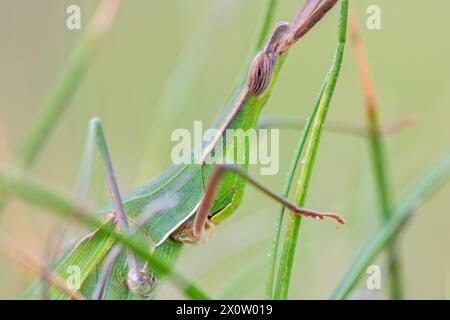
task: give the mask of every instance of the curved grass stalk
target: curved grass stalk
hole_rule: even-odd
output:
[[[333,64],[329,72],[328,79],[320,99],[319,106],[312,130],[311,135],[306,151],[304,167],[302,167],[295,195],[295,203],[302,207],[305,203],[313,168],[317,153],[322,131],[326,118],[329,107],[339,75],[342,64],[346,39],[347,27],[348,5],[348,0],[342,0],[339,24],[339,31],[338,44]],[[274,295],[274,299],[287,299],[298,236],[301,218],[291,214],[288,225],[286,237],[281,255],[280,264]]]
[[[379,119],[379,110],[374,87],[366,54],[362,42],[353,10],[350,10],[349,19],[349,27],[356,59],[359,71],[363,94],[365,99],[366,107],[366,114],[368,126],[368,136],[370,144],[370,151],[373,165],[373,169],[379,205],[380,218],[382,222],[386,222],[389,218],[392,212],[392,195],[386,165],[386,156],[383,142],[382,131]],[[402,287],[400,273],[399,258],[396,252],[396,248],[395,243],[391,243],[388,253],[390,295],[391,299],[398,300],[402,298]]]
[[[74,217],[95,230],[97,227],[98,233],[112,235],[115,241],[119,242],[126,248],[131,250],[138,256],[147,261],[158,272],[162,275],[166,276],[188,297],[194,299],[209,299],[209,296],[196,284],[177,271],[170,265],[148,252],[148,248],[117,232],[116,230],[105,225],[90,212],[78,206],[70,200],[63,196],[51,190],[47,187],[32,180],[30,178],[5,172],[0,172],[0,192],[6,191],[18,197],[27,202],[47,209],[52,212],[64,217]]]
[[[441,184],[450,179],[450,152],[443,159],[428,172],[410,191],[403,199],[386,222],[377,230],[363,248],[360,253],[352,264],[331,296],[332,299],[343,299],[347,298],[370,262],[374,260],[376,256],[392,243],[420,204],[422,202],[436,192]]]

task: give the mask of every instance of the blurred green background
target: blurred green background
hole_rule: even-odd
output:
[[[192,130],[194,120],[203,120],[206,127],[219,114],[252,50],[265,7],[265,0],[130,0],[124,1],[112,30],[102,45],[63,117],[32,170],[33,175],[70,195],[74,187],[89,118],[98,115],[104,123],[121,189],[125,193],[154,177],[170,164],[171,131],[180,127]],[[421,1],[358,0],[353,2],[372,69],[383,121],[390,121],[406,114],[414,114],[418,120],[415,125],[386,140],[388,167],[396,200],[450,148],[450,81],[449,2],[445,0]],[[337,231],[334,223],[303,219],[290,297],[300,299],[327,298],[362,246],[379,224],[368,147],[363,138],[326,132],[321,144],[307,206],[319,209],[341,212],[348,223]],[[99,1],[89,0],[44,0],[36,1],[0,0],[0,160],[5,163],[35,120],[39,106],[56,79],[83,30],[70,31],[65,26],[67,5],[78,4],[82,11],[82,25],[84,29]],[[252,282],[248,289],[225,297],[248,298],[263,298],[266,272],[266,258],[270,247],[274,218],[279,206],[251,188],[247,188],[243,203],[234,216],[219,226],[211,240],[196,246],[186,246],[177,267],[199,281],[213,294],[220,295],[237,279],[243,276]],[[446,184],[435,196],[420,207],[400,238],[401,258],[406,298],[429,299],[450,298],[450,185]],[[273,95],[264,111],[264,115],[281,115],[304,119],[309,112],[333,57],[337,36],[338,11],[336,7],[328,17],[291,51]],[[12,200],[1,219],[2,228],[41,258],[52,236],[62,221],[43,211]],[[342,72],[330,110],[328,121],[364,124],[365,115],[357,71],[349,40]],[[0,298],[17,298],[35,276],[1,255],[0,260]],[[299,132],[289,129],[281,132],[280,173],[260,178],[280,192]],[[97,162],[91,200],[99,206],[109,200],[101,168]],[[366,9],[371,4],[380,5],[382,12],[382,30],[372,32],[365,27]],[[303,0],[281,0],[274,16],[278,20],[291,20]],[[367,292],[362,281],[356,297],[383,297],[385,291]],[[161,298],[181,298],[174,287],[166,283]],[[178,105],[173,92],[187,91]],[[77,234],[83,227],[75,226],[70,234]],[[383,267],[383,259],[376,261]]]

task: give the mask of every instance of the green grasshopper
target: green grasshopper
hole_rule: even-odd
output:
[[[248,144],[236,145],[225,138],[225,131],[231,129],[256,129],[261,110],[270,96],[288,49],[304,35],[336,4],[337,0],[308,0],[299,12],[291,24],[283,22],[276,24],[262,51],[258,52],[252,62],[245,77],[238,87],[215,126],[220,134],[201,144],[200,148],[192,153],[185,163],[172,166],[160,176],[122,199],[115,177],[103,129],[99,119],[91,119],[87,145],[92,145],[92,138],[96,140],[105,165],[113,204],[105,209],[105,224],[118,228],[123,233],[147,244],[156,256],[169,263],[173,263],[180,251],[182,243],[193,243],[201,240],[205,229],[218,224],[235,211],[241,202],[245,186],[248,182],[295,213],[319,219],[330,217],[343,224],[344,220],[337,214],[320,212],[300,207],[271,191],[246,173],[248,166]],[[52,266],[52,270],[65,279],[69,279],[71,267],[76,266],[79,270],[79,290],[84,297],[94,299],[123,299],[154,298],[160,276],[153,268],[138,261],[132,252],[115,244],[112,236],[93,231],[67,250]],[[219,165],[208,161],[215,157],[242,160],[239,165]],[[36,282],[26,293],[27,298],[36,298],[40,291],[41,282]],[[64,299],[68,297],[54,287],[50,287],[48,294],[49,299]],[[236,159],[236,153],[242,155],[243,159]]]

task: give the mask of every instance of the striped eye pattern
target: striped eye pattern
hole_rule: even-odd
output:
[[[252,63],[248,76],[248,89],[251,94],[258,96],[262,94],[268,86],[271,80],[272,75],[276,59],[275,55],[273,53],[267,52],[262,51],[257,54]]]

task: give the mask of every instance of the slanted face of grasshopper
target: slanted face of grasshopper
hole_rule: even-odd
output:
[[[275,200],[281,203],[295,213],[319,219],[330,217],[343,224],[343,220],[338,214],[324,213],[300,207],[274,193],[247,175],[246,171],[248,163],[238,166],[209,164],[206,159],[219,152],[218,144],[224,137],[223,133],[229,129],[241,129],[246,130],[256,128],[261,110],[269,98],[280,67],[284,59],[283,54],[302,36],[310,29],[333,7],[337,0],[327,0],[319,7],[321,0],[308,0],[291,25],[284,22],[275,26],[264,47],[254,58],[245,79],[235,93],[215,127],[222,133],[204,145],[199,152],[193,153],[188,163],[173,166],[159,177],[122,199],[114,175],[102,127],[98,119],[91,121],[91,128],[94,132],[107,170],[109,183],[114,204],[107,211],[106,224],[117,224],[121,232],[138,237],[163,259],[171,261],[179,249],[179,242],[198,242],[202,237],[204,229],[220,222],[236,210],[242,198],[245,184],[250,183]],[[76,264],[80,269],[81,292],[88,298],[125,298],[150,297],[156,286],[158,275],[151,270],[151,266],[141,265],[130,251],[122,253],[111,238],[94,232],[83,239],[56,263],[55,271],[67,279],[67,268]],[[169,197],[171,203],[156,209],[158,200]],[[50,291],[50,298],[65,298],[53,287]],[[227,149],[227,143],[219,145],[222,149],[225,144],[225,153],[236,151]],[[34,293],[32,289],[28,295],[32,297]],[[158,211],[149,214],[149,210]]]

